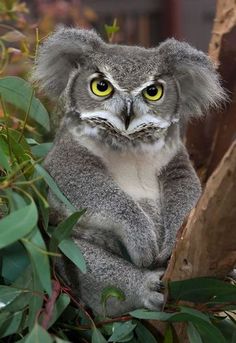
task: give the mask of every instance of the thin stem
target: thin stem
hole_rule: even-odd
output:
[[[61,257],[61,254],[48,251],[45,250],[41,248],[35,244],[33,243],[29,240],[25,238],[22,238],[21,241],[29,244],[33,245],[36,250],[37,250],[41,253],[45,255],[57,257]]]
[[[39,180],[43,179],[43,177],[41,176],[40,176],[36,177],[36,178],[29,181],[20,181],[13,183],[18,186],[21,185],[33,185],[33,183]]]
[[[114,39],[115,32],[112,32],[109,38],[109,43],[113,43],[113,39]],[[117,25],[117,18],[114,18],[113,25],[111,26],[116,27]]]
[[[38,54],[38,50],[40,41],[39,34],[39,30],[37,26],[35,33],[35,38],[36,42],[35,51],[34,59],[36,60]]]
[[[6,128],[7,138],[7,139],[9,151],[9,155],[12,165],[13,163],[13,154],[10,138],[8,124],[8,116],[4,102],[2,97],[0,94],[0,99],[1,105],[3,112]]]
[[[34,94],[34,90],[32,90],[30,98],[29,106],[28,107],[25,118],[24,117],[24,121],[22,129],[21,134],[18,140],[18,142],[19,144],[24,134],[24,132],[28,118],[31,107]]]
[[[49,204],[48,203],[41,193],[38,191],[37,187],[33,184],[30,185],[31,187],[41,200],[43,203],[45,208],[49,208]],[[44,177],[39,177],[38,180],[39,178],[41,179]]]

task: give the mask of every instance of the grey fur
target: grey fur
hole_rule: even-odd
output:
[[[88,209],[74,233],[74,240],[80,247],[87,261],[88,271],[85,275],[81,274],[72,263],[65,259],[58,261],[58,268],[63,276],[71,286],[75,294],[98,313],[102,313],[100,298],[102,289],[112,285],[121,288],[127,297],[123,303],[111,298],[107,307],[108,315],[117,315],[139,307],[159,310],[164,299],[160,291],[160,277],[173,247],[177,231],[188,213],[195,205],[201,191],[200,182],[189,160],[187,152],[180,139],[180,127],[186,119],[200,115],[210,107],[218,104],[224,97],[224,92],[220,85],[219,78],[207,56],[188,45],[171,39],[152,49],[107,44],[93,31],[60,28],[45,41],[40,50],[33,77],[50,97],[56,99],[63,98],[66,114],[62,122],[51,151],[46,158],[45,166],[60,188],[75,207]],[[114,83],[114,93],[110,98],[103,100],[94,97],[89,88],[90,76],[98,71]],[[148,82],[163,82],[165,94],[159,102],[146,102],[142,95],[142,85]],[[57,221],[68,213],[50,192],[49,199],[53,212],[52,220]],[[132,103],[133,117],[131,124],[137,119],[137,124],[132,130],[123,128],[122,115],[127,108],[127,102]],[[131,169],[135,171],[132,181],[134,186],[130,187],[129,177]],[[119,161],[124,164],[124,176]],[[146,186],[148,182],[147,193],[141,193]],[[117,168],[111,164],[118,161]]]

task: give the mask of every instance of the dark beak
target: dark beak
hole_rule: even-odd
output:
[[[128,129],[131,119],[134,115],[133,108],[133,104],[131,100],[127,100],[126,104],[122,112],[122,117],[124,121],[126,131]]]

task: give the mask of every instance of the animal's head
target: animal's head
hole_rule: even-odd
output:
[[[130,143],[134,145],[142,143],[152,143],[165,138],[173,126],[177,127],[181,121],[185,121],[189,118],[199,116],[206,112],[212,106],[217,106],[224,97],[224,92],[220,84],[218,76],[211,61],[204,53],[195,49],[186,43],[170,39],[162,43],[156,48],[146,49],[142,47],[107,44],[93,31],[88,30],[60,28],[48,38],[44,42],[40,49],[38,58],[33,77],[39,84],[48,96],[57,100],[62,94],[67,104],[65,111],[70,112],[76,117],[79,129],[84,128],[84,134],[92,136],[96,139],[108,140],[112,145]]]

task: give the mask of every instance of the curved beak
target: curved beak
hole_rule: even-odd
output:
[[[128,99],[130,100],[127,100],[123,110],[121,114],[124,122],[125,128],[127,130],[129,126],[131,119],[134,115],[133,108],[133,104],[132,100]]]

